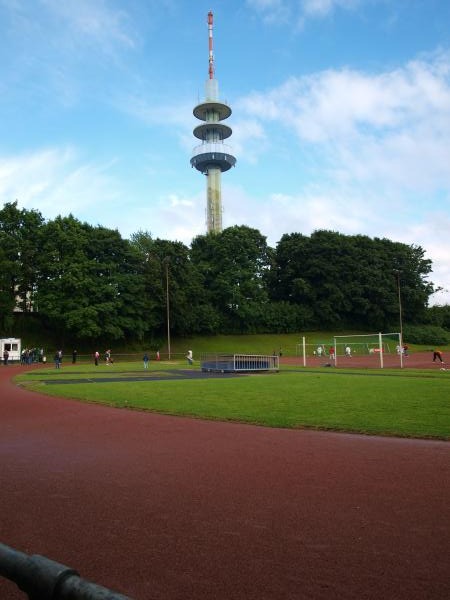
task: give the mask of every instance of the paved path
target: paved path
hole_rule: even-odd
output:
[[[450,595],[449,557],[450,553],[450,443],[406,440],[306,431],[292,431],[171,417],[120,410],[47,397],[17,388],[8,380],[21,367],[0,367],[0,541],[24,552],[42,554],[78,569],[82,576],[140,600],[212,599],[216,600],[389,599],[401,600],[448,599]],[[25,600],[13,584],[0,579],[0,599]]]

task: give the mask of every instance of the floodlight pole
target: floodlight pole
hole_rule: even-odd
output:
[[[383,353],[383,349],[382,334],[383,333],[379,332],[379,350],[380,364],[380,368],[382,369],[384,368]]]
[[[399,310],[399,314],[400,336],[399,334],[400,342],[400,367],[403,368],[403,329],[402,306],[401,292],[400,279],[400,270],[398,269],[393,270],[396,274],[397,283],[398,301]]]
[[[168,358],[170,362],[171,359],[171,351],[170,328],[170,315],[169,292],[169,257],[165,257],[164,262],[165,267],[166,283],[166,309],[167,331]]]
[[[403,328],[402,307],[401,291],[400,280],[400,273],[399,271],[397,275],[398,291],[399,313],[400,334],[402,349],[403,347]]]

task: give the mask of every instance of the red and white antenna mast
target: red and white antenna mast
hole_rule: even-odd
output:
[[[209,79],[214,79],[214,66],[213,43],[213,15],[212,11],[209,11],[208,16],[208,23],[209,45]]]
[[[193,167],[206,176],[207,187],[206,194],[207,229],[208,233],[222,232],[221,174],[235,166],[236,160],[232,153],[232,148],[223,142],[232,135],[232,128],[223,123],[232,113],[231,108],[219,99],[218,84],[214,71],[213,36],[213,12],[209,10],[207,18],[209,41],[209,66],[208,71],[209,75],[205,83],[205,100],[193,108],[193,115],[202,122],[195,127],[193,131],[194,136],[202,142],[194,148],[190,162]]]

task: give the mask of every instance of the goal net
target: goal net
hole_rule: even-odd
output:
[[[401,334],[397,332],[391,333],[380,333],[373,334],[343,335],[334,336],[335,360],[335,365],[339,361],[341,365],[340,357],[350,358],[354,356],[366,355],[378,358],[380,368],[384,367],[386,362],[392,363],[391,359],[387,362],[387,358],[392,355],[396,357],[396,362],[402,362]]]
[[[392,333],[355,334],[345,335],[335,335],[331,339],[313,343],[303,338],[302,343],[296,345],[296,355],[302,357],[304,366],[318,366],[322,365],[331,366],[361,367],[378,368],[403,366],[403,356],[400,333]]]

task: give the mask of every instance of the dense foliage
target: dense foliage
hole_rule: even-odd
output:
[[[438,326],[430,325],[406,325],[403,332],[405,339],[407,339],[409,343],[416,344],[428,344],[431,346],[442,345],[446,345],[450,343],[450,332]]]
[[[400,285],[404,320],[411,322],[421,322],[424,318],[429,297],[434,291],[433,285],[425,280],[431,269],[431,261],[424,258],[424,250],[420,247],[360,235],[348,236],[328,231],[316,231],[309,237],[296,233],[283,236],[277,246],[270,276],[270,290],[274,299],[287,301],[312,310],[312,322],[319,328],[353,327],[387,331],[393,324],[398,323],[399,306],[398,289]]]
[[[8,203],[0,212],[0,336],[13,334],[13,310],[33,314],[47,330],[55,331],[61,341],[127,340],[148,341],[164,338],[168,320],[173,336],[226,333],[286,333],[309,329],[336,329],[351,328],[399,331],[399,291],[405,324],[425,323],[445,329],[450,329],[450,307],[428,309],[428,301],[435,287],[426,279],[431,271],[431,261],[425,258],[421,247],[361,235],[349,236],[330,231],[317,231],[309,236],[297,233],[283,235],[275,248],[268,247],[267,240],[258,230],[243,226],[231,227],[218,234],[196,236],[189,247],[180,242],[156,239],[144,230],[124,240],[118,231],[81,222],[71,215],[45,221],[38,211],[19,209],[16,203]]]

